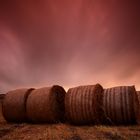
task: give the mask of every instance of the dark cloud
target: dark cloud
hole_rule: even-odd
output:
[[[129,1],[121,0],[74,0],[44,0],[40,1],[34,0],[20,0],[22,1],[14,0],[8,0],[6,1],[0,1],[0,54],[0,65],[2,66],[0,69],[0,76],[1,88],[6,91],[12,88],[23,86],[43,86],[53,84],[60,84],[67,88],[75,85],[100,82],[105,86],[111,86],[123,84],[135,84],[140,90],[140,82],[139,78],[140,70],[140,55],[139,57],[140,49],[140,22],[139,17],[140,9],[138,0]]]

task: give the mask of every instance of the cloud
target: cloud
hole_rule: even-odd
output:
[[[135,84],[139,90],[140,88],[139,72],[140,66],[139,58],[140,47],[139,35],[140,37],[139,2],[137,0],[125,2],[121,0],[97,0],[93,1],[89,0],[86,1],[82,0],[71,0],[67,1],[63,0],[59,1],[55,0],[33,1],[22,0],[20,1],[16,0],[8,1],[0,1],[0,54],[0,75],[1,89],[6,90],[23,86],[45,86],[55,84],[60,84],[67,87],[84,84],[92,84],[99,82],[106,87],[118,85]]]

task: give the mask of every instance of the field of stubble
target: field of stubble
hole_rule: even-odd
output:
[[[2,115],[1,107],[1,103],[0,105],[0,140],[140,140],[140,126],[129,126],[125,127],[121,126],[117,127],[101,126],[74,126],[67,124],[61,124],[63,123],[57,124],[51,124],[53,125],[47,124],[27,124],[25,123],[21,124],[17,124],[7,123],[4,119]]]

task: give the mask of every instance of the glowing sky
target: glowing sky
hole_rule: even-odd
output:
[[[48,86],[54,84],[58,84],[64,86],[66,89],[72,86],[100,83],[104,88],[119,85],[136,85],[136,88],[140,90],[140,4],[139,0],[3,0],[5,1],[0,0],[0,91],[4,92],[14,88],[25,87],[33,87]]]

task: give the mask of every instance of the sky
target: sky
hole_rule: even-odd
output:
[[[93,84],[100,83],[105,88],[122,85],[135,85],[137,90],[140,90],[140,4],[139,0],[4,0],[0,0],[0,92],[6,92],[15,88],[28,87],[33,87],[37,88],[57,84],[63,86],[66,90],[71,87],[82,85]]]

